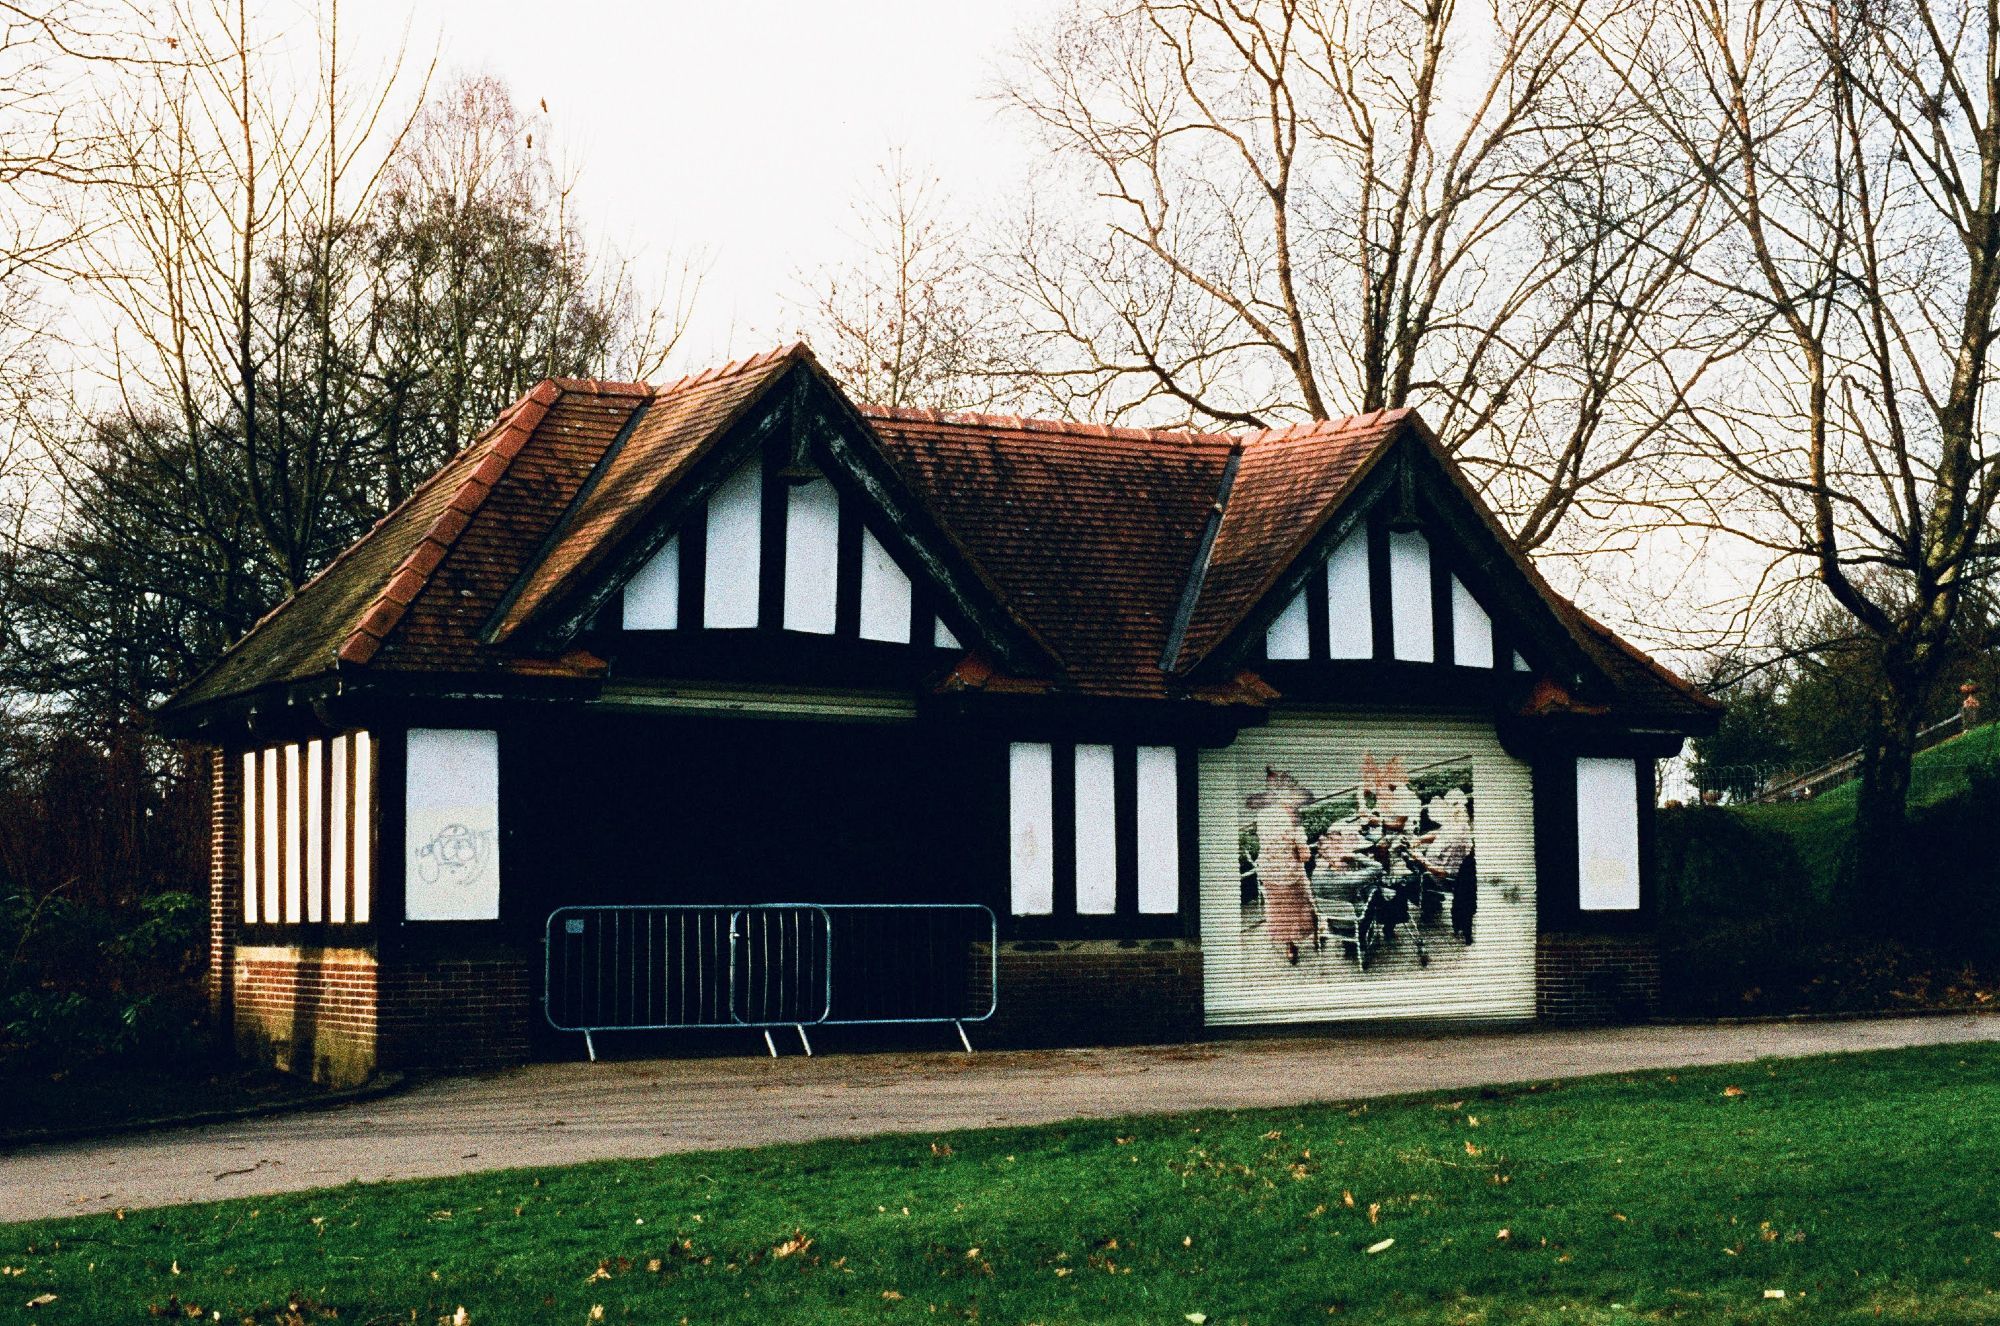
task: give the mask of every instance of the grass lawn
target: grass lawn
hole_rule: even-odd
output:
[[[2000,1046],[1964,1046],[1628,1076],[1347,1107],[1212,1114],[790,1147],[330,1190],[292,1196],[0,1228],[0,1321],[112,1323],[168,1316],[237,1322],[417,1322],[523,1323],[720,1322],[1294,1323],[1837,1322],[2000,1322]]]

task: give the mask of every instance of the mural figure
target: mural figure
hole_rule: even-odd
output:
[[[1263,786],[1245,799],[1247,818],[1240,834],[1246,933],[1256,930],[1294,966],[1335,939],[1341,954],[1366,973],[1388,952],[1409,951],[1419,966],[1428,966],[1449,909],[1449,934],[1464,946],[1473,943],[1478,881],[1474,847],[1472,765],[1465,756],[1442,760],[1412,769],[1401,755],[1383,760],[1364,754],[1357,783],[1317,799],[1292,773],[1267,766]]]

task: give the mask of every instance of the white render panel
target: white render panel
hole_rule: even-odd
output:
[[[1435,650],[1430,581],[1430,552],[1427,540],[1420,531],[1391,531],[1388,537],[1393,658],[1404,661],[1434,662]]]
[[[1180,856],[1178,822],[1178,763],[1175,748],[1163,746],[1139,746],[1136,753],[1137,905],[1142,914],[1172,914],[1179,910]]]
[[[707,539],[704,578],[703,625],[710,629],[752,628],[758,624],[761,542],[762,462],[754,456],[720,485],[709,498],[707,514]]]
[[[1530,672],[1531,668],[1522,654],[1517,650],[1512,653],[1512,667],[1515,672]]]
[[[674,534],[626,585],[621,596],[622,627],[626,630],[670,630],[679,627],[680,543],[679,534]]]
[[[311,738],[306,744],[304,765],[306,802],[304,841],[305,849],[305,921],[316,923],[324,920],[326,872],[326,818],[323,779],[325,774],[323,741]]]
[[[1457,665],[1492,669],[1494,665],[1493,632],[1491,618],[1457,576],[1453,574],[1451,581],[1454,660]]]
[[[1467,719],[1293,708],[1278,710],[1266,726],[1245,729],[1229,747],[1201,752],[1200,886],[1206,1017],[1214,1025],[1335,1020],[1519,1020],[1535,1014],[1536,874],[1530,769],[1503,750],[1492,725]],[[1451,791],[1469,783],[1473,793],[1457,802],[1476,883],[1471,945],[1454,935],[1450,897],[1423,931],[1429,964],[1420,964],[1406,923],[1364,972],[1327,923],[1351,919],[1349,897],[1365,892],[1366,872],[1321,871],[1325,841],[1359,820],[1366,806],[1407,813],[1414,796],[1420,827],[1431,814],[1453,818]],[[1295,966],[1271,931],[1270,893],[1287,887],[1310,903],[1310,915],[1327,941],[1322,949],[1305,937]],[[1269,835],[1271,887],[1257,872]]]
[[[1272,622],[1267,629],[1266,642],[1266,657],[1275,660],[1303,660],[1309,657],[1308,607],[1302,590]]]
[[[1639,904],[1638,785],[1636,764],[1631,758],[1578,758],[1576,784],[1579,885],[1579,908],[1585,911],[1636,910]]]
[[[941,617],[934,620],[933,642],[934,647],[942,649],[962,649],[962,644]]]
[[[1053,752],[1047,743],[1015,743],[1009,747],[1010,887],[1011,911],[1016,915],[1045,915],[1053,911],[1054,856],[1053,851]]]
[[[1367,659],[1373,656],[1372,598],[1367,537],[1364,528],[1356,527],[1340,542],[1329,557],[1326,568],[1328,602],[1329,652],[1332,659]]]
[[[499,916],[498,735],[494,731],[412,728],[407,735],[405,806],[406,917],[410,920],[491,920]]]
[[[1075,747],[1074,770],[1075,804],[1075,871],[1077,912],[1082,915],[1107,915],[1116,913],[1117,871],[1114,754],[1110,745],[1080,744]]]
[[[374,814],[374,742],[367,731],[357,731],[353,738],[354,823],[351,834],[355,899],[353,922],[368,923],[372,912],[372,861]]]
[[[872,532],[864,528],[862,538],[859,631],[863,639],[908,644],[911,634],[912,604],[912,582]]]
[[[349,855],[349,752],[352,738],[342,735],[328,742],[331,784],[329,815],[329,833],[328,876],[331,882],[329,897],[329,920],[337,925],[348,920],[346,881]]]
[[[786,496],[786,522],[784,534],[784,629],[816,634],[831,634],[835,631],[838,537],[840,504],[838,494],[829,480],[821,478],[789,487]]]

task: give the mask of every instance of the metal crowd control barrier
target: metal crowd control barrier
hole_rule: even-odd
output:
[[[734,905],[673,904],[565,906],[550,913],[545,932],[544,1006],[548,1023],[558,1031],[581,1033],[593,1063],[595,1032],[739,1028],[761,1031],[774,1058],[773,1028],[793,1026],[809,1056],[808,1026],[952,1023],[968,1053],[973,1049],[964,1024],[988,1020],[997,1009],[997,921],[990,908],[977,904],[848,904],[770,903]]]

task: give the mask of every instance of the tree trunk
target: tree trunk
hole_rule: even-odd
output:
[[[1869,735],[1862,752],[1861,775],[1855,822],[1855,864],[1858,888],[1875,896],[1894,896],[1905,860],[1903,853],[1915,744],[1921,718],[1925,678],[1907,660],[1886,659],[1884,673],[1870,716]]]

